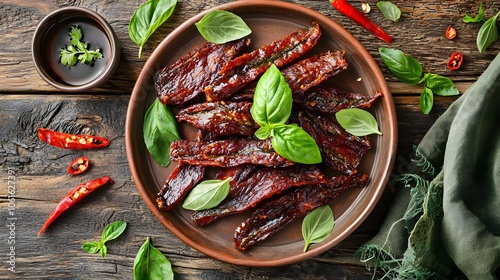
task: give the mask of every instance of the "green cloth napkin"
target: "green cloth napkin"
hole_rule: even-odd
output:
[[[416,148],[415,155],[411,167],[414,172],[402,175],[401,179],[406,187],[402,187],[396,191],[393,203],[379,233],[357,251],[361,260],[368,268],[381,269],[386,279],[496,279],[500,273],[500,55],[499,53],[478,80],[440,116]]]

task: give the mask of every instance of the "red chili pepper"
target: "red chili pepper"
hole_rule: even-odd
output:
[[[95,190],[104,185],[108,183],[113,183],[112,179],[106,176],[101,178],[97,179],[81,184],[77,186],[65,195],[48,217],[46,221],[38,233],[39,237],[53,221],[63,212],[81,200]]]
[[[455,29],[451,26],[448,26],[447,31],[446,29],[445,35],[447,39],[451,40],[456,37],[457,33]]]
[[[460,52],[454,52],[449,59],[447,64],[447,68],[450,70],[456,70],[460,68],[462,64],[464,58],[462,53]]]
[[[90,163],[89,159],[85,156],[81,156],[72,161],[68,167],[68,170],[67,170],[70,175],[77,175],[82,173],[88,169]]]
[[[392,43],[392,38],[375,23],[372,21],[362,13],[355,8],[344,0],[329,0],[332,6],[340,12],[363,27],[382,40],[388,43]]]
[[[55,146],[61,148],[81,150],[105,147],[109,145],[109,140],[103,137],[96,136],[90,135],[81,135],[69,134],[55,131],[48,129],[42,128],[38,128],[38,137],[43,141],[50,145]]]

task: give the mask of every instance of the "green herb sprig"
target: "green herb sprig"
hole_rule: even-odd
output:
[[[174,10],[178,0],[149,0],[138,8],[134,13],[129,23],[128,32],[131,39],[139,48],[138,58],[142,58],[142,50],[147,41],[157,28],[160,26],[170,17]]]
[[[189,210],[203,210],[212,208],[216,206],[226,198],[229,193],[230,183],[231,177],[224,180],[207,180],[203,181],[191,190],[191,191],[184,201],[182,207]]]
[[[100,241],[91,241],[85,242],[82,246],[83,250],[89,253],[94,254],[100,251],[102,257],[105,257],[107,253],[107,248],[105,243],[118,237],[124,232],[127,226],[127,223],[123,221],[115,221],[104,228]]]
[[[150,154],[157,163],[163,167],[167,167],[170,163],[170,155],[169,157],[170,144],[174,141],[180,139],[175,118],[169,108],[162,104],[157,97],[148,109],[145,115],[143,127],[143,135],[146,146]]]
[[[252,32],[242,18],[230,12],[221,10],[215,10],[209,12],[199,21],[194,24],[204,39],[212,43],[221,44],[242,38],[248,35]]]
[[[333,229],[335,223],[334,218],[333,211],[329,205],[324,205],[317,208],[311,212],[303,219],[302,226],[302,233],[305,243],[303,251],[306,252],[308,248],[311,243],[318,243],[324,240],[329,236]]]
[[[452,96],[460,94],[458,90],[451,79],[435,74],[429,73],[423,74],[422,65],[415,59],[409,55],[399,50],[387,48],[380,48],[379,52],[381,55],[383,62],[396,77],[400,81],[407,84],[414,85],[422,83],[424,84],[424,89],[420,98],[420,106],[423,113],[428,114],[431,110],[433,106],[433,98],[432,93],[442,96]]]
[[[151,244],[149,236],[140,248],[134,260],[133,269],[134,280],[155,279],[170,280],[174,280],[174,274],[169,260],[157,249]]]
[[[465,15],[463,19],[464,23],[477,23],[484,22],[481,27],[478,33],[476,41],[477,47],[480,53],[484,52],[491,44],[497,41],[499,36],[499,32],[497,24],[497,21],[500,15],[500,11],[494,16],[486,20],[484,13],[483,7],[481,2],[478,14],[474,17],[469,15]]]
[[[320,163],[322,160],[319,148],[314,139],[306,132],[301,128],[294,124],[285,124],[291,114],[293,100],[291,90],[282,74],[275,65],[272,65],[260,78],[255,89],[253,104],[250,111],[253,118],[260,127],[255,133],[256,137],[262,140],[271,137],[274,150],[281,156],[297,163],[310,164]]]
[[[380,1],[376,4],[379,9],[380,9],[384,16],[386,18],[394,22],[397,22],[400,18],[401,14],[401,10],[394,4],[388,1]]]
[[[70,40],[71,45],[70,45],[65,48],[60,49],[60,63],[70,68],[77,64],[78,60],[83,64],[89,65],[97,59],[99,59],[103,57],[99,49],[93,50],[94,51],[88,50],[89,44],[82,41],[83,35],[81,30],[78,25],[72,26],[69,34],[71,39]]]

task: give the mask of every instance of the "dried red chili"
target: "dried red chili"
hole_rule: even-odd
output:
[[[450,70],[456,70],[460,68],[462,64],[463,60],[463,54],[460,52],[454,52],[449,59],[447,64],[447,68]]]
[[[340,12],[363,27],[382,40],[388,43],[392,42],[392,38],[375,23],[354,7],[348,3],[344,0],[329,0],[332,6]]]
[[[68,168],[67,172],[71,175],[76,175],[80,174],[84,172],[88,169],[90,162],[88,158],[84,156],[81,156],[72,161],[68,167]]]
[[[38,128],[38,137],[43,141],[50,145],[55,146],[61,148],[81,150],[99,148],[105,147],[109,145],[109,140],[103,137],[96,136],[90,135],[82,135],[70,134],[59,132],[44,128]]]
[[[451,40],[456,37],[457,33],[455,29],[451,26],[447,26],[449,27],[446,30],[445,35],[447,39]]]
[[[114,183],[110,177],[105,176],[100,178],[78,185],[65,195],[48,217],[46,221],[38,233],[39,237],[55,219],[63,212],[81,200],[95,190],[104,185],[108,183]]]

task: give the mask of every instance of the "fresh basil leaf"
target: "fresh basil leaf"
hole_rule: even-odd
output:
[[[373,115],[367,111],[357,108],[350,108],[341,110],[335,114],[337,120],[342,127],[348,132],[353,135],[358,136],[364,136],[374,134],[382,135],[383,134],[379,131],[377,122]]]
[[[433,106],[433,92],[428,88],[424,86],[423,92],[422,93],[420,97],[420,103],[421,111],[425,114],[429,114]]]
[[[102,242],[106,242],[115,239],[121,235],[125,230],[127,226],[127,223],[123,221],[115,221],[105,227],[102,233],[102,239],[101,237]]]
[[[481,2],[480,4],[480,7],[478,13],[475,17],[470,17],[472,16],[466,15],[464,16],[463,21],[466,23],[477,23],[483,21],[485,21],[484,14],[483,6]]]
[[[481,53],[485,51],[488,47],[498,39],[499,33],[497,25],[497,20],[500,14],[500,12],[498,12],[495,16],[487,20],[481,27],[478,33],[477,38],[477,45],[478,49]]]
[[[314,139],[305,131],[301,128],[294,124],[289,125],[278,125],[273,128],[272,145],[274,150],[280,155],[285,158],[297,163],[310,164],[316,164],[322,161],[320,150]]]
[[[138,8],[134,13],[130,21],[128,29],[129,36],[134,43],[139,47],[138,57],[141,58],[142,54],[142,49],[146,42],[156,29],[170,17],[174,10],[178,0],[149,0]]]
[[[209,180],[203,181],[191,190],[191,191],[185,200],[182,206],[184,209],[191,210],[203,210],[212,208],[216,206],[222,202],[228,195],[230,186],[229,182],[231,178],[230,177],[224,180]]]
[[[102,245],[100,249],[101,255],[103,259],[106,255],[107,253],[107,248],[103,242]]]
[[[442,96],[452,96],[460,94],[458,90],[455,86],[452,80],[446,77],[441,76],[436,74],[428,73],[426,76],[425,82],[425,86],[431,90],[436,94]]]
[[[324,240],[329,236],[333,229],[335,223],[334,218],[333,211],[329,205],[324,205],[317,208],[311,212],[303,219],[302,226],[302,234],[305,241],[304,252],[306,252],[308,248],[311,243],[318,243]]]
[[[87,252],[91,254],[93,254],[97,253],[101,249],[104,244],[102,242],[88,241],[89,242],[85,242],[82,246],[82,249]]]
[[[382,12],[385,18],[386,18],[392,21],[397,22],[400,18],[401,14],[401,10],[394,4],[388,1],[378,1],[376,5]]]
[[[212,43],[221,44],[242,38],[248,35],[252,32],[242,18],[230,12],[221,10],[214,10],[209,12],[199,21],[194,24],[204,39]]]
[[[133,268],[134,280],[153,280],[157,279],[168,280],[174,280],[174,274],[171,267],[171,264],[167,258],[157,249],[150,243],[150,239],[148,236],[144,243],[140,248],[135,258]]]
[[[268,138],[272,135],[272,126],[270,125],[265,125],[261,127],[255,132],[255,135],[258,139],[263,140],[267,139]]]
[[[158,100],[160,99],[156,99],[146,112],[144,121],[143,130],[144,141],[149,152],[155,161],[160,165],[164,167],[168,166],[170,162],[170,154],[169,156],[170,144],[174,141],[180,139],[177,129],[175,118],[169,109]]]
[[[399,50],[387,48],[379,48],[379,52],[384,63],[395,76],[399,80],[404,83],[408,84],[413,85],[417,84],[420,80],[422,76],[422,67],[420,63],[412,57]]]
[[[253,118],[260,126],[264,126],[267,124],[282,124],[287,121],[291,113],[293,100],[291,90],[284,77],[277,67],[273,64],[260,78],[255,89],[253,103],[250,111]]]

